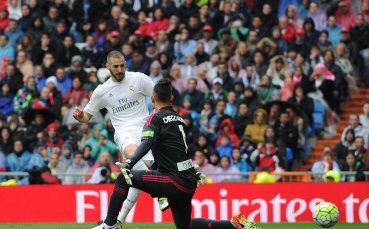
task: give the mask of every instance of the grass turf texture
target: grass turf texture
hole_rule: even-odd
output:
[[[20,228],[31,229],[87,229],[92,228],[96,224],[41,224],[43,223],[37,224],[12,224],[0,224],[0,229],[6,228],[9,229],[16,229]],[[292,224],[257,224],[262,229],[318,229],[322,227],[320,227],[313,223],[294,223],[296,224],[290,223]],[[142,224],[136,223],[134,224],[126,224],[123,228],[132,229],[175,229],[174,224]],[[333,229],[365,229],[369,228],[369,224],[344,224],[340,223],[331,228]]]

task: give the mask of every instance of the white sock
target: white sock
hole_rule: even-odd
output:
[[[118,217],[118,220],[122,221],[120,222],[125,222],[125,220],[130,211],[134,206],[137,201],[140,194],[141,194],[141,190],[134,188],[130,188],[128,194],[127,199],[124,201],[122,209]]]
[[[131,187],[129,190],[127,197],[127,198],[124,202],[120,213],[118,217],[118,220],[122,221],[120,222],[125,222],[126,218],[130,211],[134,206],[137,201],[140,194],[141,194],[141,190],[134,188]],[[147,170],[147,167],[141,159],[133,168],[133,169],[138,170]]]

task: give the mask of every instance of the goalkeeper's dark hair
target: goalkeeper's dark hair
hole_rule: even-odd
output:
[[[155,86],[154,87],[154,96],[157,101],[162,102],[170,102],[172,94],[172,85],[170,80],[165,78],[160,80],[159,80]]]

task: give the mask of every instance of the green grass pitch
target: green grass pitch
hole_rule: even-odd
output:
[[[20,228],[29,229],[88,229],[92,228],[95,224],[12,224],[0,224],[0,229],[16,229]],[[293,223],[289,224],[257,224],[262,229],[317,229],[321,228],[312,223]],[[123,228],[132,229],[175,229],[174,224],[138,224],[128,224]],[[369,224],[345,224],[341,223],[336,225],[331,229],[365,229],[369,228]]]

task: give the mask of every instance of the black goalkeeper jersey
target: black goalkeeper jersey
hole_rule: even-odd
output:
[[[188,146],[186,140],[186,134],[184,121],[182,117],[170,107],[164,107],[157,112],[149,116],[143,129],[142,134],[142,143],[149,141],[151,144],[151,148],[156,163],[160,172],[166,173],[174,179],[181,183],[191,187],[196,186],[197,179],[196,178],[196,172],[193,166],[192,161],[188,152]]]

